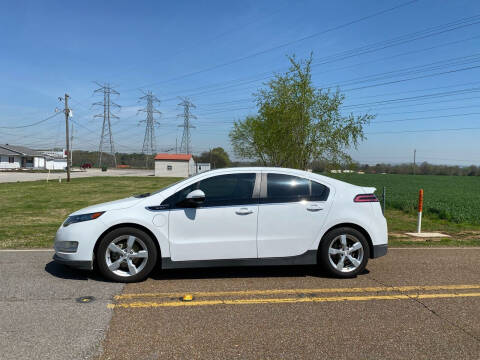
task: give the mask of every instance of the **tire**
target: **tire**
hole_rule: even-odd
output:
[[[357,230],[349,227],[343,227],[329,231],[322,239],[319,249],[319,263],[324,269],[335,277],[344,278],[350,278],[354,277],[363,271],[367,264],[370,254],[370,249],[367,241],[364,235]]]
[[[156,264],[158,254],[154,241],[148,234],[141,230],[131,227],[118,228],[110,232],[100,241],[96,254],[97,265],[99,270],[103,276],[113,281],[126,283],[137,282],[144,280],[154,268]]]

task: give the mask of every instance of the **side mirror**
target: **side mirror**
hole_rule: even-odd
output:
[[[187,194],[186,199],[187,202],[192,205],[197,206],[201,204],[205,201],[205,194],[202,190],[198,189]]]

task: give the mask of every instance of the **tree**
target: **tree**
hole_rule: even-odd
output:
[[[208,151],[202,152],[200,155],[195,157],[196,162],[210,163],[212,168],[222,168],[230,166],[231,162],[228,154],[222,147],[218,147]]]
[[[290,69],[284,74],[278,74],[254,95],[258,109],[258,115],[248,116],[243,120],[235,121],[229,136],[235,153],[239,157],[249,159],[255,159],[266,165],[306,169],[313,160],[322,160],[335,163],[351,163],[351,158],[345,151],[352,146],[356,147],[360,141],[364,139],[363,127],[375,116],[366,114],[359,116],[349,115],[345,116],[341,114],[340,109],[346,97],[338,91],[332,92],[314,87],[311,77],[312,56],[304,61],[297,61],[294,56],[289,58],[291,65]]]

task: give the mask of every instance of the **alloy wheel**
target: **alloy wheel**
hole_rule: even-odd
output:
[[[144,269],[148,261],[148,252],[147,247],[142,240],[132,235],[122,235],[111,241],[106,250],[105,258],[107,267],[111,272],[119,276],[125,277],[134,276]]]
[[[343,234],[334,238],[331,242],[328,249],[328,257],[331,265],[339,271],[346,273],[354,271],[362,264],[364,253],[363,245],[355,236],[348,234]]]

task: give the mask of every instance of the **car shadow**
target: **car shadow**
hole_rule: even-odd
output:
[[[58,278],[62,279],[73,280],[93,280],[101,282],[112,282],[107,279],[103,278],[99,273],[95,271],[81,270],[72,268],[54,261],[51,261],[45,265],[45,271],[51,275]]]
[[[194,279],[258,278],[304,277],[336,278],[319,266],[311,265],[300,265],[298,266],[263,266],[241,267],[223,267],[201,268],[175,269],[161,270],[158,265],[147,278],[157,280]],[[45,271],[51,275],[60,279],[75,280],[92,280],[102,282],[113,282],[103,277],[96,271],[81,270],[68,267],[68,266],[51,261],[45,265]],[[370,273],[366,268],[359,276]]]
[[[179,269],[161,270],[157,268],[150,274],[149,278],[156,280],[194,279],[239,278],[268,278],[275,277],[279,278],[284,277],[307,277],[330,278],[335,278],[331,274],[324,270],[320,266],[310,265],[301,265],[297,266],[269,266],[235,267],[223,267],[201,268]],[[365,269],[360,275],[368,274],[369,270]]]

